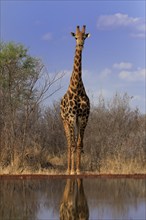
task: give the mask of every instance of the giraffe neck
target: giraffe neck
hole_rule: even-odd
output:
[[[82,50],[77,47],[76,47],[74,59],[73,71],[72,75],[75,76],[81,77],[82,71]]]
[[[82,79],[82,50],[77,47],[76,47],[74,60],[73,71],[71,76],[69,88],[70,86],[71,90],[76,89],[76,91],[79,87],[81,90],[81,86],[83,86]]]

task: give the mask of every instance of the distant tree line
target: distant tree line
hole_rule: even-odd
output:
[[[51,96],[60,89],[60,80],[64,75],[56,75],[51,79],[45,67],[40,59],[30,56],[27,49],[22,45],[10,42],[10,43],[0,43],[0,166],[2,169],[8,166],[18,166],[18,168],[31,164],[37,168],[46,167],[48,163],[48,155],[56,155],[61,158],[66,151],[66,141],[60,115],[60,100],[54,102],[52,106],[42,107],[42,102]],[[91,102],[91,111],[84,139],[85,155],[88,155],[88,163],[89,169],[96,169],[100,172],[101,167],[105,166],[105,161],[110,158],[124,158],[124,162],[136,159],[143,166],[146,161],[146,148],[145,125],[145,115],[142,115],[138,109],[132,109],[130,106],[131,97],[126,93],[122,95],[116,93],[112,99],[107,102],[101,94],[99,97],[98,103],[95,107]]]

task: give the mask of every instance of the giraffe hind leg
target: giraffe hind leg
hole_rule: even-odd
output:
[[[77,128],[78,132],[77,139],[77,156],[76,160],[77,168],[77,174],[80,174],[81,170],[80,172],[81,164],[81,154],[83,151],[83,141],[85,128],[87,123],[86,120],[80,119],[79,121],[78,119]]]

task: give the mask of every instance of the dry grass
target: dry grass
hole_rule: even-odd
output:
[[[101,161],[96,163],[96,161],[92,161],[90,155],[85,154],[87,155],[83,155],[82,160],[82,169],[85,173],[100,174],[146,174],[146,163],[144,163],[144,157],[143,160],[141,158],[129,159],[125,160],[125,158],[120,155],[111,157],[108,157]],[[4,168],[5,169],[0,168],[0,174],[34,174],[59,175],[66,174],[67,161],[66,160],[66,154],[64,153],[63,155],[57,156],[49,155],[44,162],[45,165],[46,163],[46,167],[42,167],[39,161],[35,161],[34,166],[30,163],[24,165],[26,166],[20,168],[19,159],[15,161],[17,162],[12,166],[8,166]]]
[[[121,157],[119,158],[107,158],[107,160],[105,160],[103,166],[102,164],[100,173],[115,174],[146,174],[146,163],[145,165],[142,163],[138,163],[137,159],[130,159],[126,161],[122,158]]]

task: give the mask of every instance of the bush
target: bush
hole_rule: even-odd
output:
[[[54,102],[52,106],[42,108],[42,101],[54,94],[61,86],[54,87],[62,76],[55,75],[51,80],[44,66],[40,60],[30,56],[27,49],[23,45],[12,43],[5,44],[1,42],[0,47],[0,166],[3,168],[10,166],[24,167],[28,164],[37,164],[36,168],[49,166],[49,157],[54,155],[59,158],[65,158],[64,165],[66,162],[66,156],[67,151],[65,134],[60,116],[60,102]],[[131,97],[126,93],[123,95],[116,93],[111,100],[106,101],[102,95],[99,96],[97,106],[92,105],[88,124],[85,132],[84,143],[85,157],[83,157],[83,163],[90,170],[106,171],[112,168],[120,173],[123,166],[129,164],[133,171],[136,165],[140,165],[138,170],[145,169],[146,163],[145,115],[141,114],[138,109],[132,109],[130,106]]]
[[[123,96],[116,93],[112,99],[106,103],[103,97],[101,95],[99,98],[98,106],[92,108],[87,128],[85,137],[85,141],[86,149],[91,156],[92,167],[93,163],[99,171],[104,164],[107,159],[115,160],[118,158],[122,162],[124,158],[124,162],[136,159],[144,165],[146,157],[145,139],[144,130],[144,126],[145,116],[141,115],[138,109],[130,109],[130,102],[131,98],[125,93]]]

